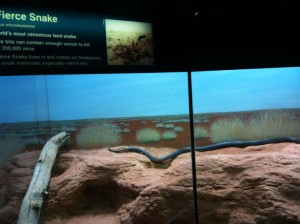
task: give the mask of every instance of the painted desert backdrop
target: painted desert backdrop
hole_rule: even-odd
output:
[[[6,137],[2,139],[1,144],[6,147],[1,153],[18,152],[29,150],[41,150],[46,141],[55,135],[63,131],[71,133],[71,140],[67,146],[73,149],[87,149],[100,148],[110,146],[124,145],[128,146],[163,147],[178,149],[184,147],[190,146],[190,123],[188,115],[172,115],[168,116],[152,116],[125,118],[68,120],[60,121],[41,122],[37,124],[36,122],[6,123],[0,125],[0,131],[1,135]],[[218,113],[194,114],[194,141],[196,146],[202,146],[220,142],[238,140],[251,140],[290,136],[300,138],[300,109],[283,109],[279,110],[265,110],[249,111],[229,113]],[[2,158],[8,159],[8,156],[3,155]]]

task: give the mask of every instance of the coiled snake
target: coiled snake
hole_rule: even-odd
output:
[[[236,147],[241,148],[249,146],[253,146],[269,144],[273,143],[292,142],[299,144],[300,144],[300,140],[296,138],[292,137],[283,137],[279,138],[274,138],[261,140],[239,141],[233,141],[217,143],[205,146],[199,146],[195,147],[195,151],[200,152],[216,150],[223,148],[232,147]],[[109,147],[108,148],[109,151],[117,153],[126,152],[135,152],[144,155],[150,159],[153,163],[162,163],[168,160],[173,159],[180,155],[191,151],[191,147],[186,147],[178,149],[178,150],[167,155],[159,158],[152,155],[147,151],[144,148],[135,146],[130,146],[125,148],[119,149],[113,149]]]

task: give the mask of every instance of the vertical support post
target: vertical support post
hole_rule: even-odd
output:
[[[192,77],[191,70],[189,70],[188,73],[188,88],[189,106],[190,134],[191,151],[192,171],[193,191],[194,202],[194,206],[195,212],[194,211],[195,217],[195,224],[198,224],[198,202],[197,183],[196,163],[195,149],[194,138],[194,124],[193,113],[194,115],[193,108],[193,104],[192,85]]]

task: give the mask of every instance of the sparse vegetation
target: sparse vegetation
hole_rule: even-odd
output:
[[[130,131],[130,129],[128,128],[124,128],[122,131],[122,133],[129,133]]]
[[[166,130],[168,131],[164,131],[161,136],[163,139],[167,140],[176,139],[177,135],[175,131],[171,130]]]
[[[211,125],[210,130],[210,137],[213,142],[220,142],[238,140],[246,140],[246,128],[244,123],[241,119],[237,118],[233,118],[229,119],[220,119],[216,121]]]
[[[162,123],[157,123],[155,126],[155,127],[160,128],[164,128],[166,126]]]
[[[139,130],[136,134],[136,138],[137,142],[144,143],[158,142],[160,139],[160,132],[158,130],[151,128],[146,128]]]
[[[254,116],[249,119],[247,126],[247,139],[263,139],[270,138],[285,137],[289,136],[294,137],[300,137],[300,120],[296,118],[293,114],[283,110],[270,110],[260,114],[258,116]]]
[[[169,124],[165,124],[165,128],[174,128],[174,124],[173,124],[167,123]]]
[[[204,128],[199,126],[195,126],[197,127],[194,127],[194,138],[196,139],[205,138],[209,137],[209,132]]]
[[[65,125],[64,125],[60,127],[60,131],[69,132],[75,132],[78,130],[76,128],[71,126]]]
[[[184,128],[180,126],[176,126],[175,128],[174,126],[174,131],[176,132],[180,132],[184,131]]]
[[[80,130],[78,134],[76,139],[78,147],[86,149],[97,148],[107,146],[111,146],[116,145],[121,142],[121,136],[118,131],[116,126],[112,124],[107,123],[103,122],[99,121],[101,122],[94,122],[90,124],[89,124],[84,128]]]
[[[210,137],[213,142],[218,142],[240,140],[255,140],[272,138],[283,137],[300,137],[300,120],[291,113],[283,110],[269,110],[255,116],[255,115],[244,121],[238,118],[228,119],[221,119],[212,124],[210,131]]]

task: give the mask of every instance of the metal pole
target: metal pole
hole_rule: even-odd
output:
[[[194,136],[194,128],[193,109],[193,104],[192,87],[192,83],[191,70],[189,70],[188,73],[188,88],[189,106],[190,134],[191,151],[192,171],[193,191],[194,202],[194,206],[195,212],[194,210],[195,220],[195,224],[198,224],[198,202],[197,183],[196,163],[195,157],[195,153]]]

